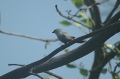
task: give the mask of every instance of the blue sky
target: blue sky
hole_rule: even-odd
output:
[[[45,0],[0,0],[1,21],[1,24],[0,29],[6,31],[14,33],[22,34],[40,38],[47,39],[55,39],[56,37],[53,33],[52,35],[52,31],[57,28],[62,28],[62,29],[70,34],[76,36],[74,37],[78,37],[85,34],[78,29],[78,28],[73,25],[72,25],[69,27],[63,27],[59,22],[63,20],[65,20],[66,19],[62,17],[56,12],[55,7],[56,3],[58,6],[58,7],[63,14],[67,15],[66,10],[72,10],[72,13],[75,13],[77,11],[76,7],[72,4],[70,0],[65,1],[63,0],[49,0],[51,1]],[[14,66],[9,66],[7,65],[12,63],[19,64],[28,64],[38,60],[42,58],[50,53],[58,47],[60,46],[60,42],[56,42],[51,44],[47,47],[47,49],[44,48],[45,43],[40,41],[30,39],[14,36],[2,34],[0,33],[1,40],[0,43],[0,57],[1,67],[4,69],[1,69],[0,75],[2,75],[19,67]],[[51,71],[61,76],[65,79],[74,79],[74,78],[78,79],[83,78],[79,73],[79,70],[77,69],[70,69],[65,66],[63,66],[52,70]],[[94,54],[92,53],[88,55],[74,62],[79,65],[80,62],[83,62],[84,66],[89,70],[90,70],[93,60],[93,58]],[[109,10],[113,7],[111,6],[109,6],[114,4],[114,0],[110,0],[113,2],[107,2],[101,5],[100,10],[101,10],[102,20],[104,20],[106,16],[110,11]],[[119,40],[119,38],[120,34],[117,34],[114,36],[105,43],[107,43],[112,44]],[[108,72],[107,75],[102,75],[101,74],[100,79],[105,78],[111,78],[111,77]],[[76,44],[72,46],[70,48],[70,51],[80,45],[78,44]],[[25,79],[38,79],[37,77],[31,76],[27,78]],[[64,51],[61,51],[58,55],[64,53]],[[115,64],[114,65],[115,62],[113,60],[113,68]]]

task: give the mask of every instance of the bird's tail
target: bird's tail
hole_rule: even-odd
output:
[[[77,42],[75,43],[82,43],[86,42],[86,40],[82,40]],[[75,37],[73,36],[70,38],[73,40],[75,40]]]
[[[77,41],[77,43],[83,43],[87,41],[85,40],[80,40],[82,41]]]

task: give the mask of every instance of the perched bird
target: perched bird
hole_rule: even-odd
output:
[[[75,37],[74,36],[70,36],[67,32],[63,32],[62,29],[56,29],[51,33],[55,33],[58,39],[65,44],[69,43],[71,41],[75,40]],[[82,43],[86,41],[84,40],[80,41],[76,43]]]

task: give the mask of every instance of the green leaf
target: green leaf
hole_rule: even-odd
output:
[[[77,18],[81,18],[82,16],[81,15],[77,15]]]
[[[116,72],[114,76],[116,78],[114,79],[119,79],[119,76]]]
[[[116,53],[120,55],[120,51],[116,46],[115,50],[116,48]]]
[[[106,68],[104,69],[102,69],[101,73],[104,74],[106,74],[107,70]]]
[[[80,68],[80,73],[84,76],[88,76],[88,70],[83,68]]]
[[[79,8],[83,5],[84,5],[83,1],[81,0],[71,0],[74,5],[78,8]]]
[[[81,15],[84,19],[81,21],[87,24],[89,28],[92,28],[92,23],[91,23],[87,14],[83,12],[80,12],[79,15]]]
[[[73,64],[67,64],[66,66],[69,68],[75,68],[77,67]]]
[[[81,12],[79,13],[83,18],[88,20],[89,19],[88,15],[84,12]]]
[[[80,21],[82,21],[82,22],[86,23],[86,19],[84,19]]]
[[[74,25],[79,27],[83,26],[82,25],[76,22],[74,22]]]
[[[60,24],[62,24],[64,26],[69,26],[73,24],[65,20],[61,21]]]

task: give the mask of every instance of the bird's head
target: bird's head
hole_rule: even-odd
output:
[[[62,32],[62,29],[55,29],[52,33],[58,34],[58,33]]]

